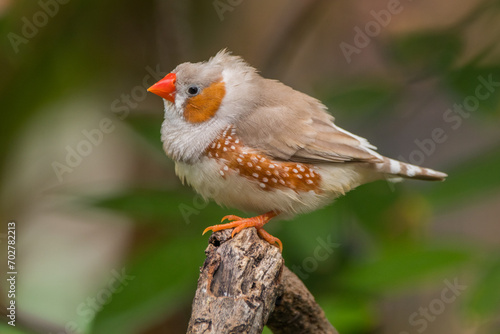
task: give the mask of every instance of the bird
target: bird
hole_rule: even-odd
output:
[[[281,241],[264,230],[263,226],[276,216],[286,219],[324,207],[349,191],[363,184],[382,179],[397,182],[403,178],[440,181],[448,177],[445,173],[384,157],[364,138],[347,131],[336,125],[326,106],[317,99],[296,90],[278,81],[262,77],[257,70],[241,58],[224,49],[207,61],[194,63],[186,62],[179,65],[170,73],[150,87],[148,91],[160,96],[164,102],[164,120],[161,126],[161,138],[166,155],[174,160],[176,173],[183,183],[187,183],[206,200],[214,200],[217,204],[247,212],[258,212],[258,216],[247,218],[231,215],[222,218],[221,223],[227,219],[228,223],[210,226],[204,230],[202,234],[233,228],[232,237],[245,228],[255,227],[261,238],[282,250],[283,246]]]

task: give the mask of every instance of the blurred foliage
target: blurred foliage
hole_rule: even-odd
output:
[[[471,272],[472,288],[466,291],[464,319],[474,319],[477,315],[484,322],[500,313],[500,250],[476,242],[429,236],[429,220],[432,214],[445,212],[448,208],[476,202],[500,191],[500,151],[495,147],[463,158],[463,162],[447,170],[451,178],[435,186],[394,185],[384,181],[365,185],[328,207],[284,223],[270,224],[268,231],[279,236],[285,246],[283,254],[288,266],[296,271],[323,307],[328,317],[341,333],[373,333],[381,325],[377,300],[384,295],[404,295],[417,287],[428,286],[439,289],[443,279],[462,271]],[[4,170],[14,142],[29,123],[49,104],[76,94],[86,94],[90,87],[114,98],[121,88],[109,89],[125,77],[132,82],[138,82],[144,67],[143,63],[134,63],[136,55],[128,51],[137,45],[151,47],[155,42],[141,40],[154,35],[150,21],[156,17],[154,3],[74,1],[65,5],[66,13],[43,29],[19,54],[13,54],[9,44],[3,39],[2,69],[0,98],[4,106],[1,124],[0,171]],[[132,186],[107,196],[80,196],[80,202],[90,210],[97,208],[119,213],[133,220],[138,235],[143,236],[132,245],[125,265],[135,280],[101,309],[91,324],[89,333],[154,333],[147,330],[189,306],[193,297],[199,268],[203,264],[206,238],[200,236],[203,227],[216,222],[226,213],[239,213],[202,200],[179,182],[164,187],[161,179],[157,184],[135,182]],[[327,107],[348,113],[347,120],[362,118],[371,122],[380,117],[390,117],[412,80],[435,79],[451,101],[461,101],[474,94],[478,76],[500,78],[500,60],[485,65],[482,61],[492,49],[477,50],[472,60],[459,62],[465,49],[464,29],[493,12],[500,18],[498,2],[484,1],[465,19],[449,29],[417,31],[383,40],[387,61],[406,78],[361,75],[330,83],[318,92]],[[133,115],[124,124],[136,134],[143,156],[153,161],[163,156],[159,135],[161,117]],[[11,5],[10,13],[0,19],[0,30],[3,36],[19,29],[18,17],[37,10],[36,3],[23,1]],[[192,25],[199,45],[206,45],[216,29],[202,29],[208,19],[201,13],[202,9],[213,10],[208,4],[193,9],[184,25]],[[500,95],[497,90],[476,112],[473,122],[499,122]],[[315,270],[306,271],[306,260],[327,240],[338,245],[325,261],[316,260]],[[1,333],[31,333],[6,326],[0,324]],[[139,53],[156,51],[138,47]],[[110,17],[120,24],[109,24]],[[136,20],[142,24],[132,25],[130,20]],[[497,330],[492,324],[487,333]],[[136,26],[144,27],[142,31],[135,31]]]
[[[452,32],[428,31],[406,35],[396,39],[389,47],[389,52],[394,62],[406,69],[420,74],[441,73],[448,71],[459,55],[462,49],[462,40],[460,36]]]
[[[194,295],[192,286],[196,286],[197,277],[192,273],[198,271],[199,266],[204,260],[204,247],[195,239],[191,237],[178,238],[174,240],[159,240],[151,245],[131,259],[127,267],[134,278],[133,284],[114,296],[112,302],[99,313],[94,322],[94,333],[133,333],[144,327],[153,320],[157,321],[175,311],[179,304],[189,304]],[[168,270],[159,270],[159,266],[170,269]]]
[[[496,148],[489,151],[483,152],[482,154],[472,158],[455,170],[449,172],[456,176],[449,180],[440,187],[438,187],[429,192],[429,198],[439,205],[452,205],[458,202],[462,204],[473,199],[483,198],[489,194],[497,193],[500,186],[500,176],[497,172],[500,165],[500,151]],[[460,189],[465,189],[468,191],[457,191]]]
[[[482,274],[470,295],[469,296],[470,300],[467,304],[470,312],[475,315],[478,315],[482,318],[486,318],[489,316],[494,316],[498,315],[498,311],[500,308],[500,292],[498,288],[498,282],[500,282],[500,261],[498,258],[498,253],[493,256],[489,256],[484,263],[481,264],[481,272]]]
[[[328,87],[329,92],[335,92],[335,95],[325,92],[327,98],[322,102],[331,105],[342,110],[349,110],[355,112],[359,112],[366,113],[371,110],[385,110],[394,101],[397,88],[394,83],[387,80],[387,78],[379,78],[379,80],[366,81],[358,80],[346,84],[345,82],[334,87]]]

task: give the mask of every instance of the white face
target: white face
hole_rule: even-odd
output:
[[[165,109],[165,118],[161,130],[164,149],[169,156],[175,160],[189,163],[193,163],[200,159],[207,146],[231,123],[218,111],[223,108],[225,92],[221,66],[210,66],[205,63],[185,63],[180,65],[172,72],[176,74],[176,87],[174,104],[164,99]]]
[[[175,160],[190,163],[195,163],[202,157],[206,148],[226,128],[230,125],[234,125],[237,119],[248,111],[255,102],[251,100],[250,92],[254,75],[254,69],[243,63],[239,57],[235,57],[224,54],[218,55],[208,62],[198,63],[182,63],[172,72],[176,74],[175,89],[175,104],[165,100],[165,118],[161,130],[164,149],[169,156]]]

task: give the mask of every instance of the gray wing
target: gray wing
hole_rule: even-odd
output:
[[[364,162],[377,163],[383,161],[383,157],[374,151],[376,147],[372,146],[367,140],[346,131],[333,124],[334,118],[326,112],[326,107],[317,100],[309,96],[273,80],[262,79],[261,86],[258,106],[236,124],[238,134],[244,143],[277,159],[308,163],[323,163]]]

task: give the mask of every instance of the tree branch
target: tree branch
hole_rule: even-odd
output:
[[[284,266],[284,261],[278,249],[260,238],[253,227],[243,230],[233,238],[230,237],[232,230],[225,230],[213,233],[209,240],[209,245],[205,251],[207,257],[201,270],[187,333],[207,333],[219,334],[230,333],[243,333],[254,334],[261,333],[265,324],[275,333],[333,334],[338,333],[325,317],[324,313],[300,279]]]

